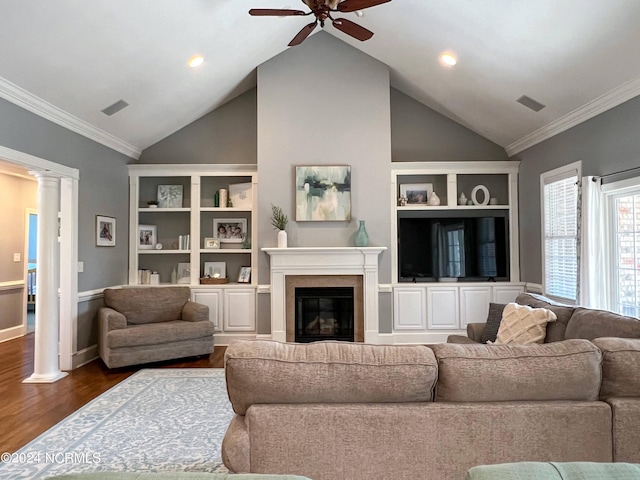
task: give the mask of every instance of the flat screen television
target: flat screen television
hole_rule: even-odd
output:
[[[465,281],[509,281],[509,233],[507,212],[487,210],[481,212],[469,210],[453,213],[444,211],[430,212],[403,212],[403,216],[398,219],[398,262],[400,282],[426,282],[447,279]]]

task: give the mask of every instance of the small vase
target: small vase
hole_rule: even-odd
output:
[[[280,248],[287,248],[287,232],[284,230],[280,230],[278,231],[277,240],[277,247]]]
[[[427,205],[432,206],[439,206],[440,204],[440,199],[435,192],[432,192],[429,196],[427,201]]]
[[[174,267],[171,274],[171,282],[172,284],[176,284],[177,282],[177,272],[175,267]]]
[[[365,227],[365,221],[361,220],[359,222],[359,228],[356,234],[355,239],[355,245],[358,247],[367,247],[369,244],[369,237]]]
[[[466,205],[467,201],[467,198],[464,193],[463,194],[462,192],[458,198],[458,205]]]

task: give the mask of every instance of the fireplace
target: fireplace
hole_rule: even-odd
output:
[[[295,342],[308,342],[326,340],[354,341],[354,289],[349,287],[307,287],[307,288],[295,288]]]
[[[363,280],[361,275],[288,275],[285,280],[286,302],[286,342],[307,342],[323,340],[336,340],[364,342],[363,287]]]
[[[296,341],[295,331],[296,315],[295,288],[350,288],[353,292],[353,332],[355,342],[380,343],[378,325],[378,256],[386,247],[295,247],[293,248],[265,248],[261,250],[270,255],[271,336],[274,340],[292,342]],[[325,325],[325,332],[331,329]]]

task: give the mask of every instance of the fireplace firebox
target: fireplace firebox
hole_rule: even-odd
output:
[[[354,341],[354,287],[306,287],[304,288],[295,288],[295,341],[301,343],[324,340]]]

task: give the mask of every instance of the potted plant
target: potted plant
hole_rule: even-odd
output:
[[[288,222],[288,217],[284,213],[281,208],[272,204],[272,213],[271,222],[274,228],[274,229],[278,230],[278,237],[277,244],[278,248],[287,248],[287,234],[285,230],[286,226]]]

